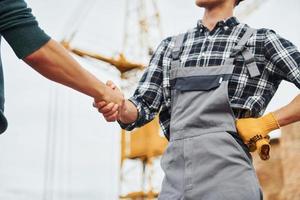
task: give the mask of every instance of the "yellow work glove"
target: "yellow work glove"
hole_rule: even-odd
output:
[[[263,116],[259,118],[249,118],[237,119],[236,124],[237,130],[241,138],[243,139],[244,143],[248,145],[250,151],[253,151],[258,150],[259,155],[262,160],[268,160],[270,156],[269,157],[270,147],[269,142],[269,138],[268,134],[272,131],[277,129],[280,128],[278,123],[273,113],[269,113],[269,114]]]

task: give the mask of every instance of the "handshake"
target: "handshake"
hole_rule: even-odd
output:
[[[99,102],[96,98],[93,104],[93,108],[94,106],[104,117],[107,122],[113,122],[118,120],[119,121],[125,124],[129,124],[134,122],[137,119],[138,113],[137,109],[134,104],[127,100],[125,100],[124,96],[120,89],[111,81],[107,81],[106,86],[107,86],[106,91],[107,96],[105,97],[100,101]]]
[[[278,123],[273,113],[271,113],[259,118],[251,118],[239,119],[236,121],[236,125],[237,131],[244,142],[249,148],[250,152],[258,151],[259,155],[262,160],[268,160],[270,156],[269,155],[270,149],[269,138],[268,133],[274,130],[279,128]],[[120,89],[116,87],[116,86],[111,80],[106,83],[107,88],[107,92],[108,96],[100,101],[95,100],[93,106],[101,113],[102,113],[107,122],[111,122],[118,121],[124,124],[130,124],[136,121],[138,116],[138,112],[136,106],[132,103],[124,98],[124,96]]]

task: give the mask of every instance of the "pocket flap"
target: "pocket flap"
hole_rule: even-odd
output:
[[[170,80],[171,87],[174,89],[181,91],[208,91],[213,89],[219,87],[222,81],[227,80],[228,80],[229,76],[227,75],[210,75],[208,76],[198,76],[182,77],[178,77],[172,80]]]

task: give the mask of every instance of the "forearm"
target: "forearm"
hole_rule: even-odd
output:
[[[282,127],[295,122],[300,121],[300,95],[297,95],[289,104],[273,112],[277,120],[279,125]]]
[[[92,97],[98,100],[103,100],[105,87],[105,84],[100,81],[94,76],[86,70],[81,67],[78,62],[73,59],[62,46],[53,40],[51,40],[38,50],[28,56],[24,58],[24,61],[31,66],[31,67],[44,76],[49,79],[67,86]]]
[[[138,112],[137,108],[131,101],[127,100],[126,99],[124,107],[125,105],[125,107],[124,111],[120,114],[120,122],[122,122],[124,124],[130,124],[136,121],[138,117]]]

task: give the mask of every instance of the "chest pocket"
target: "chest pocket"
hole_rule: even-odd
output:
[[[222,81],[223,77],[220,75],[214,75],[212,76],[197,76],[183,77],[179,77],[171,81],[171,87],[175,89],[175,90],[184,91],[208,91],[216,88],[219,87]]]
[[[183,77],[179,77],[170,81],[171,87],[176,90],[181,91],[208,91],[216,88],[220,86],[221,82],[224,80],[228,80],[229,76],[225,75],[207,75],[203,76],[195,76]]]

